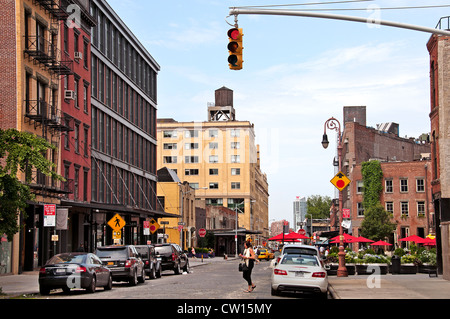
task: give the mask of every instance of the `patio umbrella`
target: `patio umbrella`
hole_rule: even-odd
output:
[[[357,242],[357,238],[353,236],[346,233],[343,234],[344,238],[344,243],[350,243]],[[330,243],[339,243],[340,241],[340,237],[339,235],[330,239],[333,241]]]
[[[424,239],[425,242],[424,243],[425,246],[435,246],[436,244],[436,239],[432,239],[427,237],[427,238]]]
[[[280,234],[268,239],[270,241],[275,241],[282,240],[283,238],[283,233]],[[286,238],[286,235],[285,236]]]
[[[357,238],[356,241],[356,242],[367,243],[373,243],[374,241],[363,237],[361,236]]]
[[[379,241],[375,242],[369,245],[374,246],[391,246],[393,245],[389,243],[384,241]]]
[[[285,241],[286,239],[291,240],[308,239],[309,239],[309,237],[293,232],[289,233],[291,234],[285,235]]]
[[[425,239],[420,237],[416,235],[413,235],[399,240],[402,241],[406,241],[418,243],[424,243],[426,242]]]

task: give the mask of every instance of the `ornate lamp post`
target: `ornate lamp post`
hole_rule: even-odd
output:
[[[345,258],[343,230],[342,224],[343,220],[342,209],[343,196],[342,191],[339,191],[339,232],[340,236],[339,245],[339,254],[338,252],[339,259],[339,266],[337,272],[337,277],[347,277],[348,275],[347,269],[345,265]],[[326,133],[327,129],[331,130],[335,130],[338,134],[338,150],[339,172],[342,168],[342,151],[343,147],[342,144],[341,127],[340,122],[336,119],[332,117],[325,122],[324,129],[324,133],[323,137],[322,146],[326,149],[328,148],[329,144],[328,138]]]

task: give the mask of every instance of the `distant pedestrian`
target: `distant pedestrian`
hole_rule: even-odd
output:
[[[243,278],[247,281],[248,285],[248,289],[244,291],[247,293],[251,293],[256,287],[257,286],[252,283],[251,275],[255,260],[255,254],[251,246],[250,242],[245,242],[245,249],[243,253],[243,254],[238,255],[244,260],[246,266],[243,271]]]

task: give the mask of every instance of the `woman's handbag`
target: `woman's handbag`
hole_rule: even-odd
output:
[[[248,268],[245,262],[246,261],[241,261],[239,264],[239,271],[242,272],[248,270]]]

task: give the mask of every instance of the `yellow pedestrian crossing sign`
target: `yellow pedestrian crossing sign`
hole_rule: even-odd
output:
[[[351,182],[347,177],[346,175],[341,172],[339,172],[331,181],[332,184],[340,191],[344,190],[350,183]]]
[[[115,231],[117,232],[121,230],[126,224],[125,220],[118,214],[117,214],[110,220],[109,220],[107,224]]]

